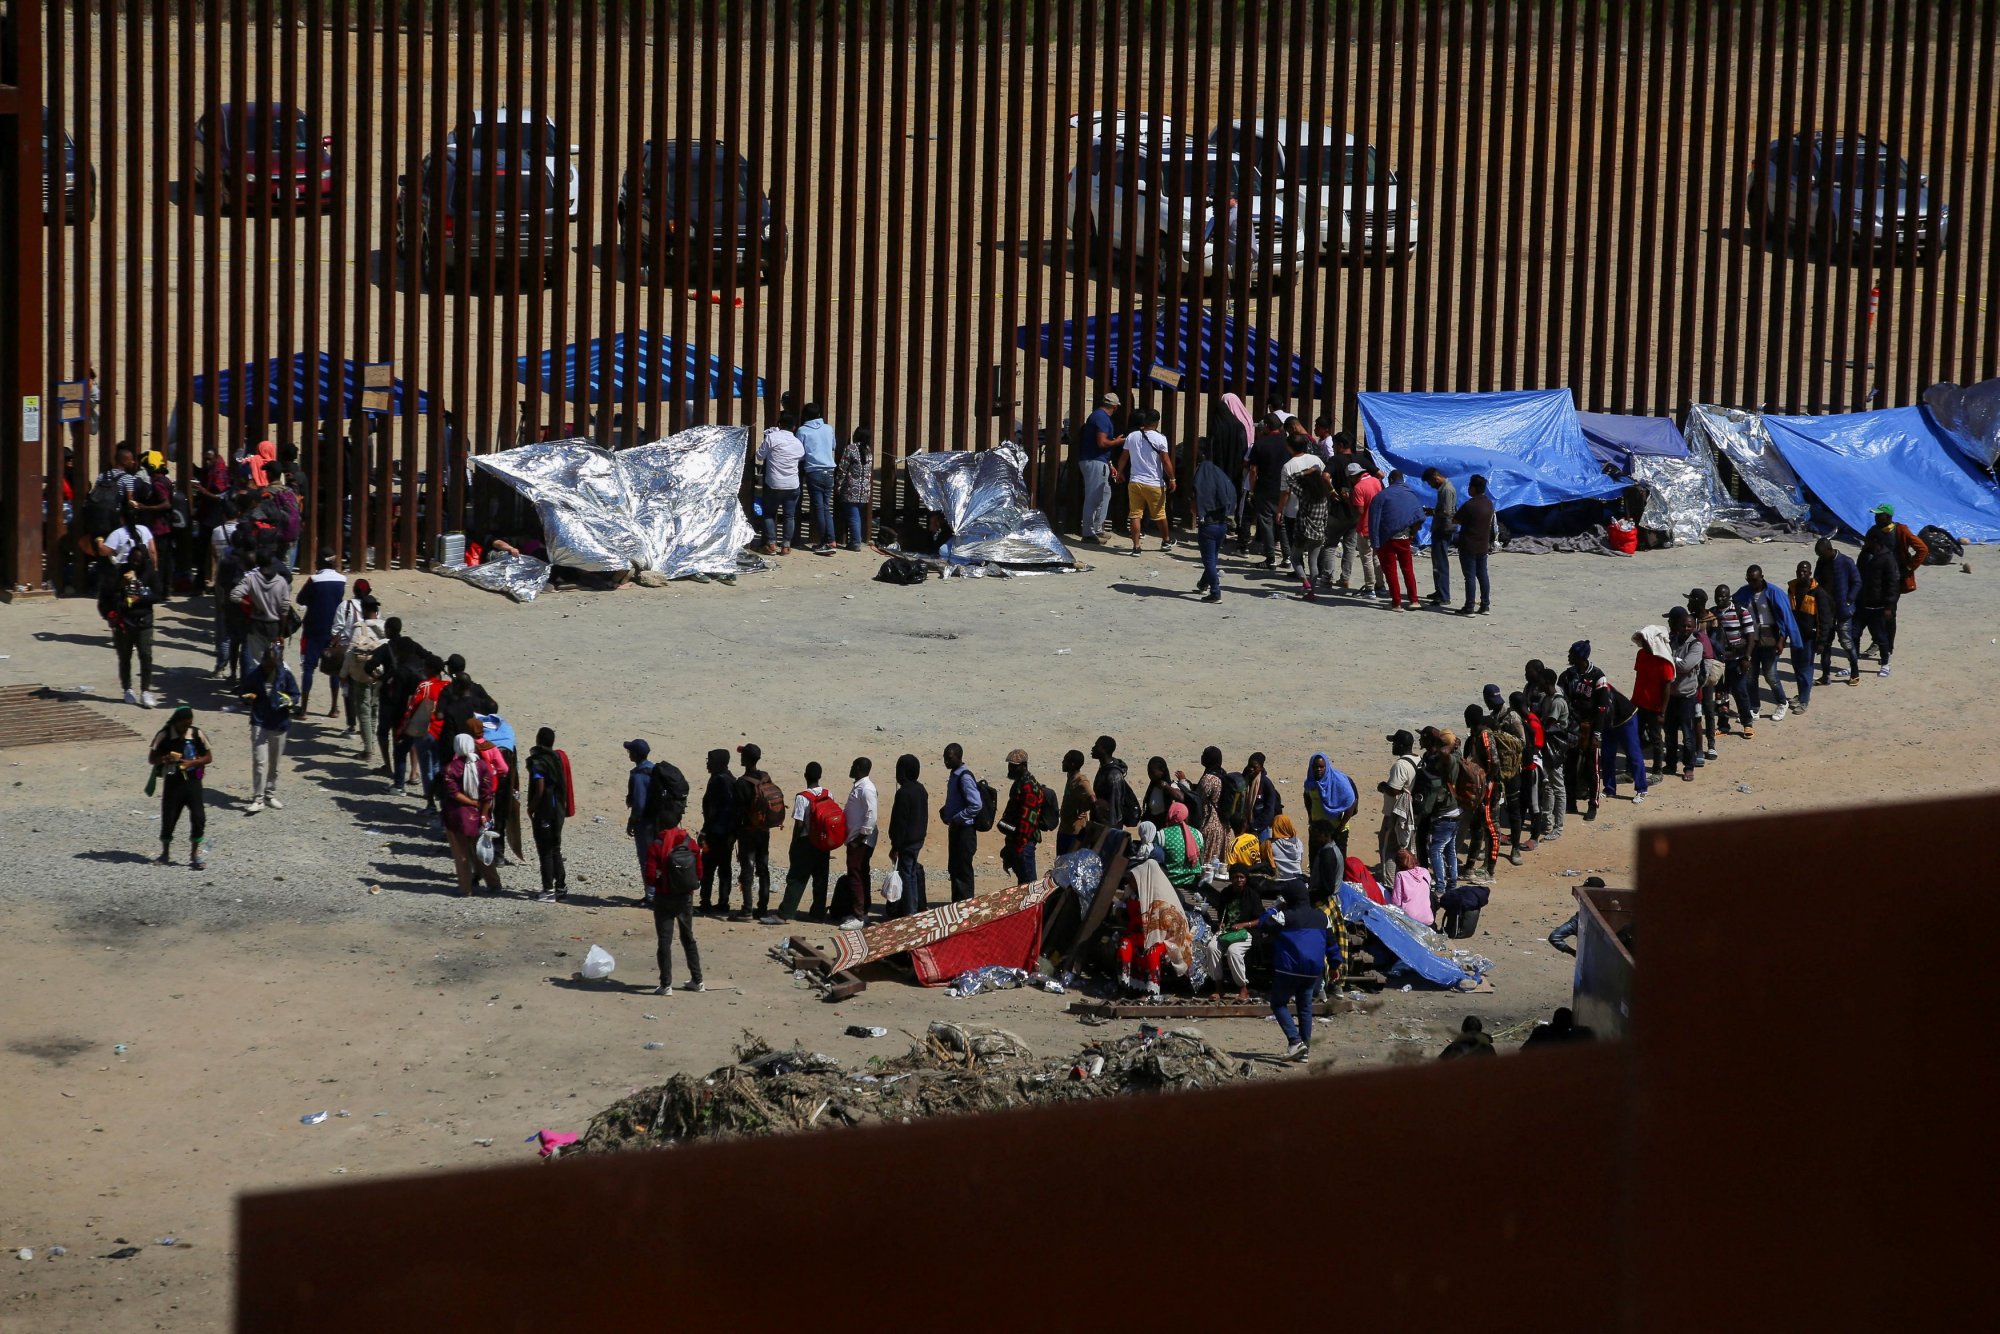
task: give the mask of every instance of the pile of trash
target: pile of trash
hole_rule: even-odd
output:
[[[1210,1045],[1192,1029],[1164,1031],[1147,1024],[1128,1036],[1100,1041],[1063,1060],[1037,1059],[1014,1034],[996,1028],[934,1022],[920,1043],[898,1058],[872,1060],[864,1069],[849,1070],[829,1056],[796,1048],[779,1050],[746,1031],[735,1062],[702,1076],[680,1074],[611,1105],[594,1117],[578,1144],[562,1156],[661,1147],[685,1142],[777,1134],[1136,1094],[1215,1087],[1250,1077],[1252,1068]]]

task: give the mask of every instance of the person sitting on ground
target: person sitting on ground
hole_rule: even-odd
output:
[[[1271,870],[1264,851],[1264,842],[1247,829],[1248,814],[1240,810],[1232,819],[1232,834],[1224,864],[1231,866],[1241,865],[1247,868],[1254,874],[1266,874]]]
[[[677,930],[691,977],[682,989],[697,993],[705,991],[699,951],[692,927],[694,898],[702,882],[702,857],[699,843],[681,826],[681,817],[670,808],[665,825],[659,830],[649,850],[646,869],[646,897],[651,900],[657,941],[656,956],[660,981],[653,994],[661,998],[673,994],[671,942]]]
[[[1389,892],[1388,904],[1402,912],[1421,925],[1435,927],[1436,909],[1432,895],[1432,879],[1430,871],[1420,863],[1409,849],[1401,849],[1396,856],[1397,870]]]
[[[1204,846],[1201,835],[1188,821],[1188,810],[1183,802],[1176,800],[1169,805],[1165,823],[1158,832],[1157,841],[1162,853],[1162,864],[1170,882],[1178,891],[1192,891],[1199,885],[1204,873]]]
[[[1313,1019],[1313,997],[1330,964],[1339,962],[1334,932],[1325,913],[1310,904],[1304,880],[1286,883],[1281,902],[1261,914],[1256,928],[1272,937],[1272,971],[1270,995],[1272,1009],[1288,1043],[1285,1058],[1302,1062],[1309,1056]]]
[[[1572,1010],[1568,1007],[1557,1007],[1549,1022],[1538,1024],[1523,1041],[1521,1049],[1526,1050],[1534,1047],[1593,1041],[1595,1036],[1593,1030],[1575,1023]]]
[[[1146,860],[1158,864],[1162,862],[1164,854],[1158,842],[1158,828],[1151,820],[1141,820],[1134,831],[1131,859],[1135,861]]]
[[[1249,1003],[1248,976],[1248,954],[1252,943],[1251,930],[1263,913],[1262,897],[1252,882],[1247,867],[1238,865],[1230,867],[1228,883],[1217,905],[1215,932],[1201,942],[1210,986],[1219,1001],[1224,997],[1226,984],[1235,986],[1235,999],[1240,1003]]]
[[[1134,858],[1118,891],[1123,915],[1118,947],[1121,982],[1130,994],[1157,997],[1161,994],[1161,978],[1169,972],[1185,978],[1191,975],[1193,936],[1181,900],[1156,861]]]
[[[490,823],[497,794],[499,776],[495,765],[481,760],[476,737],[462,732],[452,742],[454,754],[440,777],[444,829],[451,851],[460,897],[472,895],[474,875],[481,877],[495,894],[503,891],[497,867],[478,858],[477,845],[482,830]]]
[[[1261,846],[1261,853],[1275,881],[1281,886],[1294,882],[1303,883],[1305,878],[1305,849],[1289,816],[1281,813],[1273,818],[1270,839]]]
[[[1462,1022],[1460,1035],[1445,1047],[1437,1059],[1446,1060],[1480,1056],[1492,1056],[1496,1054],[1491,1037],[1483,1029],[1483,1022],[1476,1016],[1466,1016]]]

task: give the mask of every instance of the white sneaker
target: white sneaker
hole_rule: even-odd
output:
[[[123,693],[124,702],[128,705],[137,705],[139,701],[136,693],[130,689],[126,689]]]
[[[682,984],[680,989],[687,992],[702,993],[706,990],[704,982],[690,981]]]
[[[1781,704],[1776,709],[1771,716],[1771,721],[1775,722],[1784,720],[1787,716],[1789,711],[1789,705],[1785,704]]]
[[[1632,803],[1635,805],[1643,803],[1645,796],[1645,792],[1635,792],[1632,798]]]
[[[147,709],[151,709],[155,707],[157,699],[154,693],[150,691],[143,691],[140,695],[139,702],[141,707]]]
[[[269,808],[273,810],[283,810],[283,803],[273,794],[264,797],[264,804]]]
[[[844,930],[856,930],[863,929],[865,923],[859,918],[850,917],[839,924],[839,929]]]
[[[1290,1045],[1286,1051],[1284,1059],[1295,1061],[1305,1061],[1309,1055],[1309,1046],[1303,1040]]]
[[[1877,674],[1880,677],[1885,678],[1891,676],[1891,669],[1890,665],[1885,663],[1880,668]]]
[[[246,804],[245,811],[246,815],[260,812],[264,809],[265,805],[263,798],[259,797],[254,797]]]

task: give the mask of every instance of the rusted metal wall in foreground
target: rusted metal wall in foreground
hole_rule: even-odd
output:
[[[1887,999],[1881,939],[1883,888],[1906,882],[1910,846],[1929,849],[1930,911],[1946,922],[1975,919],[1991,881],[1985,849],[1961,833],[2000,820],[2000,796],[1639,830],[1635,1016],[1629,1042],[988,1116],[251,1196],[238,1205],[239,1329],[400,1327],[440,1309],[469,1325],[552,1328],[576,1319],[716,1328],[1121,1328],[1164,1311],[1181,1329],[1322,1328],[1333,1308],[1420,1326],[1475,1320],[1495,1329],[1632,1330],[1990,1326],[1991,1299],[1976,1281],[1997,1158],[1981,1066],[1992,1049],[1989,1018],[1942,961],[1894,956],[1940,990],[1914,1007]],[[521,1264],[553,1237],[586,1238],[549,1265]],[[328,1236],[367,1236],[366,1251],[323,1244]]]
[[[460,515],[447,460],[556,430],[625,441],[701,420],[770,421],[775,404],[628,386],[622,396],[564,398],[516,378],[516,358],[642,330],[668,335],[827,408],[837,429],[872,426],[885,485],[908,451],[990,445],[1019,420],[1059,430],[1101,387],[1158,404],[1177,443],[1200,435],[1222,387],[1351,420],[1355,390],[1570,386],[1585,410],[1677,414],[1691,399],[1804,411],[1907,404],[1936,379],[1971,381],[2000,370],[2000,309],[1993,285],[2000,3],[1884,0],[1535,0],[1492,6],[1425,0],[1141,3],[1137,0],[854,0],[841,4],[541,0],[110,0],[45,11],[45,103],[94,178],[94,213],[46,232],[46,380],[98,379],[102,429],[48,432],[44,472],[57,472],[65,439],[80,483],[121,437],[169,450],[185,473],[207,446],[270,434],[302,441],[317,494],[307,545],[337,544],[350,564],[408,563]],[[1251,227],[1239,227],[1232,277],[1208,284],[1174,253],[1114,252],[1102,226],[1081,246],[1073,225],[1093,211],[1067,187],[1086,150],[1071,115],[1119,109],[1158,140],[1161,118],[1262,164],[1309,159],[1282,191],[1269,171],[1244,208],[1268,217],[1281,195],[1336,244],[1324,263],[1288,257],[1275,284],[1252,284]],[[556,122],[557,194],[578,193],[526,239],[552,253],[546,277],[504,258],[425,278],[419,245],[399,261],[396,238],[420,219],[397,195],[456,128],[504,107],[535,109]],[[1807,239],[1838,221],[1796,193],[1755,209],[1747,183],[1767,144],[1827,130],[1864,130],[1885,140],[1951,211],[1952,246],[1940,256],[1869,242],[1841,255]],[[1323,372],[1319,389],[1274,389],[1275,366],[1246,340],[1230,382],[1163,392],[1110,363],[1064,368],[1015,347],[1017,326],[1160,311],[1168,325],[1205,300]],[[749,192],[770,197],[774,227],[716,255],[620,228],[620,183],[646,174],[646,143],[720,141],[746,158]],[[332,448],[351,424],[282,406],[270,421],[224,417],[191,397],[193,376],[268,358],[387,362],[436,407]],[[301,109],[330,144],[327,206],[227,210],[212,183],[233,164],[192,126],[224,105],[279,102]],[[1338,155],[1299,154],[1307,124],[1374,151],[1348,197]],[[1139,229],[1114,165],[1097,179],[1096,217]],[[1147,189],[1208,194],[1221,173],[1201,162]],[[1340,253],[1343,220],[1375,239]],[[1036,469],[1045,490],[1060,462],[1049,448]]]

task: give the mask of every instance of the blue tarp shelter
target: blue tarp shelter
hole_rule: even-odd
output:
[[[1622,475],[1630,476],[1633,456],[1686,458],[1690,450],[1679,429],[1670,418],[1579,412],[1577,418],[1590,452],[1602,464],[1609,465]]]
[[[341,399],[338,413],[334,413],[331,399],[334,359],[327,351],[317,354],[317,373],[309,390],[308,359],[304,353],[193,377],[192,401],[199,406],[213,402],[220,415],[236,417],[261,398],[263,418],[268,421],[282,420],[287,394],[290,399],[292,420],[299,422],[324,420],[331,416],[350,418],[361,415],[359,380],[361,363],[349,359],[340,362]],[[389,415],[405,415],[408,409],[401,380],[391,382]],[[429,412],[428,396],[420,391],[415,396],[415,411],[421,415]]]
[[[543,393],[574,403],[580,372],[587,386],[588,403],[623,403],[629,374],[633,379],[634,402],[650,402],[656,391],[661,402],[765,395],[765,381],[758,377],[746,392],[745,375],[740,367],[726,367],[717,356],[704,356],[693,346],[682,347],[672,336],[638,333],[613,335],[607,353],[600,338],[587,343],[517,359],[517,381],[523,384],[538,383]],[[560,381],[555,369],[560,355]]]
[[[1969,542],[2000,542],[2000,488],[1968,465],[1962,453],[1950,445],[1934,418],[1922,406],[1815,417],[1765,414],[1763,421],[1773,445],[1820,504],[1856,533],[1867,531],[1875,505],[1892,503],[1897,520],[1915,529],[1934,524]]]
[[[1236,359],[1241,352],[1246,391],[1253,399],[1275,394],[1292,398],[1323,397],[1322,377],[1285,352],[1276,340],[1264,337],[1250,324],[1184,303],[1177,309],[1137,311],[1128,322],[1121,312],[1083,318],[1079,338],[1077,321],[1017,327],[1014,344],[1073,370],[1090,372],[1098,365],[1100,340],[1115,383],[1144,385],[1155,366],[1180,374],[1179,388],[1219,394],[1235,384]]]
[[[1435,467],[1454,483],[1462,500],[1467,494],[1467,480],[1475,474],[1485,476],[1497,508],[1546,507],[1619,495],[1626,483],[1605,475],[1584,436],[1568,389],[1482,393],[1362,393],[1357,396],[1369,446],[1378,459],[1404,471],[1413,486],[1424,492],[1419,479],[1423,469]]]

